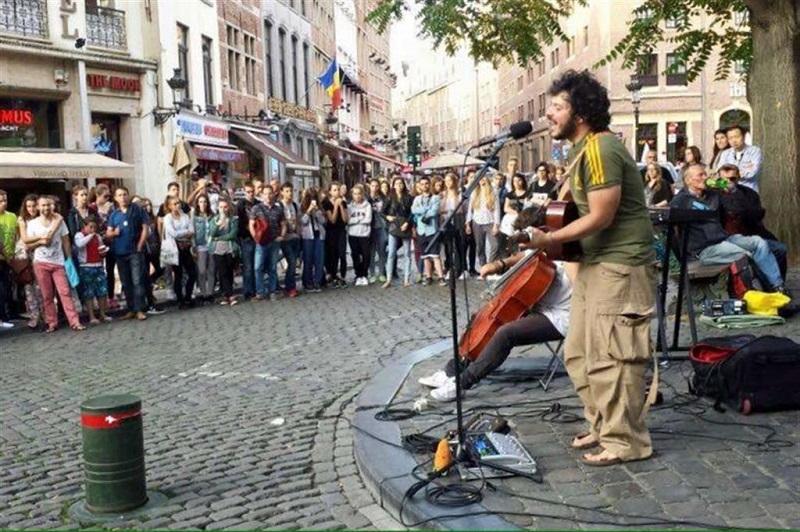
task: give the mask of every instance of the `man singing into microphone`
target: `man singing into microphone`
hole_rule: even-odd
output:
[[[547,114],[553,139],[567,139],[571,142],[569,186],[580,213],[577,220],[554,232],[533,231],[530,245],[536,249],[579,239],[584,253],[574,284],[569,327],[565,344],[565,365],[582,402],[589,430],[572,440],[573,449],[587,449],[599,445],[599,452],[584,454],[581,461],[590,466],[605,466],[628,461],[648,459],[653,453],[649,433],[645,423],[645,371],[650,352],[650,327],[655,301],[652,236],[642,180],[633,159],[624,146],[608,129],[610,120],[608,92],[590,73],[569,70],[548,89],[552,100]]]

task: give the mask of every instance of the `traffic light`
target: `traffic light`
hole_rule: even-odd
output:
[[[417,163],[418,165],[421,161],[421,149],[422,145],[421,130],[421,126],[408,126],[407,131],[408,140],[407,141],[407,146],[408,162],[411,164]]]

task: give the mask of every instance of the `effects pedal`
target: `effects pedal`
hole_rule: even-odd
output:
[[[465,444],[468,455],[476,463],[476,467],[466,467],[461,470],[462,479],[486,478],[495,478],[520,475],[541,482],[541,474],[535,460],[518,439],[512,435],[492,432],[468,434],[465,438]]]

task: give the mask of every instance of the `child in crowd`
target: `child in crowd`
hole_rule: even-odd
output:
[[[74,240],[79,263],[81,298],[85,305],[91,324],[98,324],[102,321],[113,321],[106,313],[108,298],[108,287],[104,264],[104,259],[108,249],[97,232],[99,223],[96,217],[90,215],[86,220],[82,229],[75,234]],[[99,320],[95,315],[93,302],[96,297],[99,308]]]

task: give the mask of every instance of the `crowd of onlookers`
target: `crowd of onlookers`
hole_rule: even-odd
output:
[[[445,284],[448,276],[473,277],[481,266],[513,252],[509,239],[515,232],[514,223],[521,210],[554,197],[563,169],[541,162],[530,176],[517,172],[518,159],[511,157],[504,172],[484,176],[465,203],[458,207],[464,191],[477,175],[471,170],[462,178],[454,171],[411,179],[396,174],[386,178],[374,178],[349,190],[342,183],[332,182],[324,191],[312,186],[296,195],[291,183],[247,181],[239,194],[219,189],[213,182],[199,178],[184,201],[178,182],[169,183],[166,196],[156,211],[150,199],[131,195],[125,187],[73,187],[71,206],[62,206],[56,196],[26,195],[17,214],[10,213],[6,193],[0,190],[0,327],[9,328],[11,314],[26,314],[29,328],[57,329],[61,312],[72,329],[84,330],[70,292],[75,290],[91,324],[112,321],[108,311],[120,306],[115,298],[118,278],[126,304],[122,319],[144,320],[163,311],[154,293],[157,286],[171,287],[180,310],[214,302],[227,307],[240,302],[234,292],[234,275],[241,271],[243,299],[256,301],[297,297],[299,285],[307,293],[348,286],[348,248],[356,286],[403,284]],[[686,147],[681,165],[682,181],[666,176],[653,151],[648,154],[643,173],[646,204],[653,208],[669,206],[718,210],[725,215],[717,221],[689,225],[689,249],[695,259],[708,263],[726,263],[744,254],[751,258],[766,287],[782,291],[786,272],[786,247],[763,226],[764,211],[757,193],[762,157],[758,147],[745,145],[742,127],[716,132],[711,168],[704,167],[698,147]],[[434,238],[441,223],[452,215],[454,230],[444,242]]]

